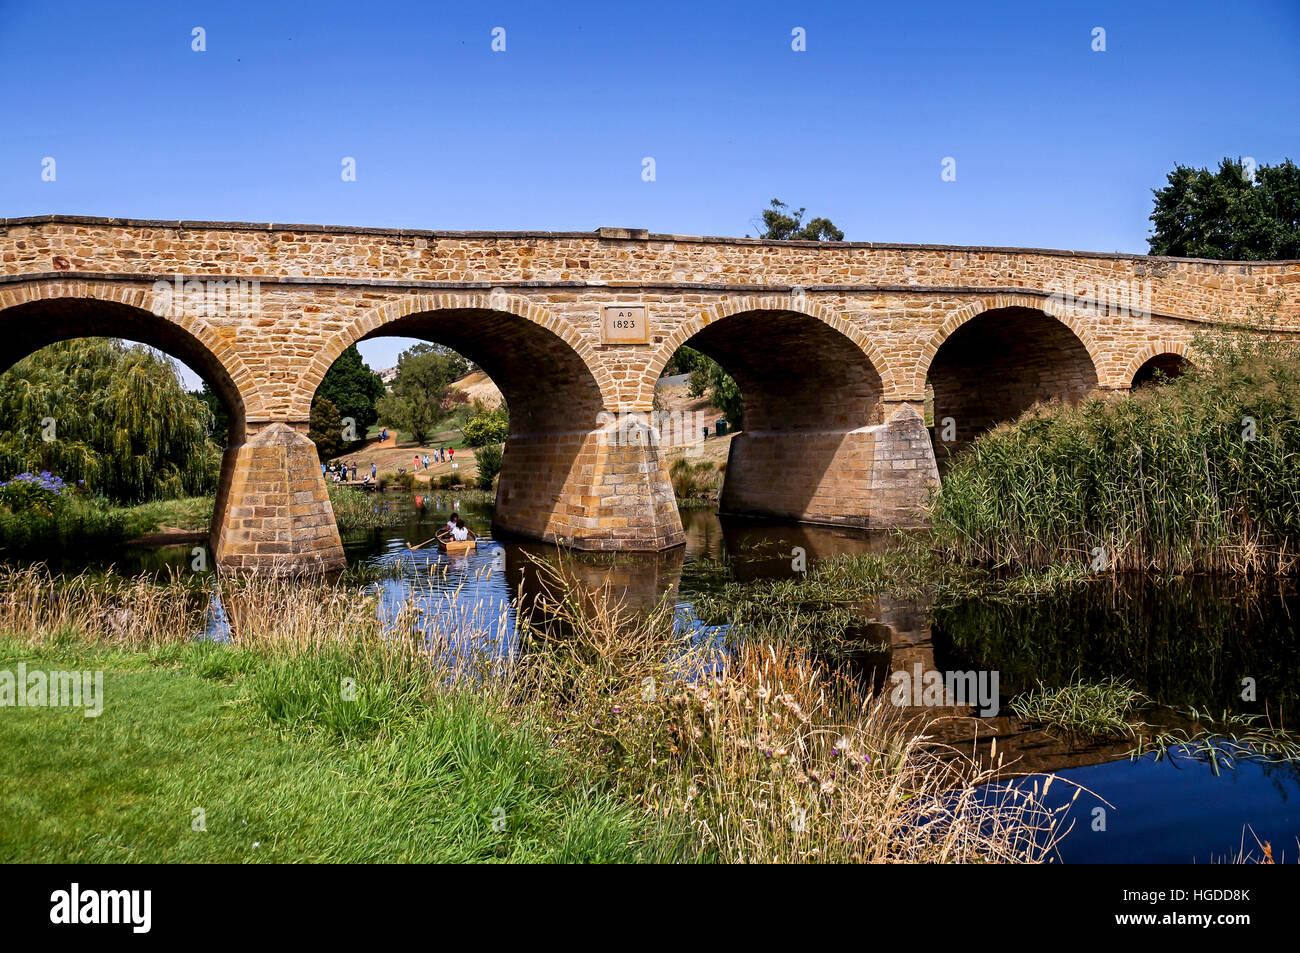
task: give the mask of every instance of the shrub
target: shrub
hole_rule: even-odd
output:
[[[397,490],[413,491],[415,485],[415,478],[413,473],[392,473],[380,474],[378,481],[380,491]]]
[[[0,546],[32,554],[46,554],[70,547],[101,548],[123,542],[128,535],[124,511],[114,508],[106,501],[76,494],[62,479],[44,470],[39,474],[23,473],[0,485]]]
[[[482,489],[491,489],[494,479],[501,469],[503,457],[503,449],[500,444],[492,443],[476,448],[475,455],[477,467],[477,484]]]
[[[717,487],[717,470],[711,462],[705,461],[693,462],[683,457],[679,457],[671,464],[669,473],[675,496],[681,501],[689,501],[705,495]]]
[[[476,448],[495,443],[503,443],[509,436],[509,413],[503,406],[478,413],[468,421],[462,431],[466,445]]]

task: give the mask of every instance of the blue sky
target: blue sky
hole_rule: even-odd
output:
[[[50,213],[461,229],[590,229],[609,224],[688,234],[752,234],[755,215],[773,196],[832,219],[854,240],[1039,246],[1145,252],[1151,194],[1175,163],[1211,165],[1224,156],[1251,156],[1262,165],[1300,156],[1300,2],[1265,2],[912,4],[895,2],[627,4],[257,3],[19,3],[0,0],[0,72],[6,114],[0,148],[0,216]],[[401,343],[392,339],[362,346],[375,367],[393,363]],[[356,182],[340,176],[344,156],[356,158]],[[956,181],[941,180],[943,158],[956,159]],[[42,159],[56,160],[56,181],[42,181]],[[795,27],[806,30],[806,52],[790,48]],[[505,28],[505,52],[491,50],[494,27]],[[206,52],[192,51],[194,27],[205,29]],[[1106,52],[1092,51],[1095,27],[1105,29]],[[655,181],[642,180],[643,158],[655,159]]]

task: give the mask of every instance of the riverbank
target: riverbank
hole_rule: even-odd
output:
[[[103,550],[133,542],[139,545],[162,545],[205,536],[212,517],[214,497],[206,496],[172,499],[132,505],[121,505],[66,490],[61,494],[14,509],[0,507],[0,550],[38,557],[72,549]]]
[[[550,749],[545,735],[515,725],[463,695],[433,697],[417,711],[388,717],[382,727],[364,725],[335,732],[313,721],[294,685],[321,688],[337,674],[339,659],[322,653],[279,664],[257,653],[204,645],[160,651],[99,650],[70,645],[35,647],[9,641],[0,643],[0,668],[103,671],[106,708],[98,718],[86,718],[80,709],[16,709],[0,720],[0,742],[10,754],[0,787],[0,861],[79,863],[266,863],[483,862],[540,863],[665,861],[679,859],[673,844],[639,813],[595,791],[566,784],[577,766]]]

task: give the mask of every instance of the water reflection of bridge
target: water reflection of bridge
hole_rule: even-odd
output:
[[[630,611],[650,611],[664,600],[689,601],[689,594],[681,591],[687,559],[727,559],[726,578],[742,583],[791,578],[795,548],[802,549],[809,564],[838,555],[880,553],[897,543],[888,535],[835,527],[718,517],[710,513],[683,513],[688,548],[661,554],[561,554],[556,547],[530,543],[511,548],[508,573],[511,587],[529,605],[544,592],[534,560],[563,561],[566,577],[590,594],[608,586],[609,595]],[[1005,711],[1005,698],[997,715],[981,716],[973,704],[899,706],[900,715],[937,744],[975,758],[984,767],[1000,763],[1006,776],[1052,772],[1119,759],[1132,748],[1131,740],[1078,744],[1058,739],[1043,730],[1028,727]],[[935,642],[929,599],[901,599],[882,596],[859,602],[851,608],[861,616],[862,651],[840,658],[834,664],[847,664],[876,691],[889,695],[893,673],[940,672],[969,665]]]

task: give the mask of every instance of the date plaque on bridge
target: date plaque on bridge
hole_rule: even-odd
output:
[[[602,344],[649,344],[649,331],[648,320],[645,305],[616,305],[603,307]]]

